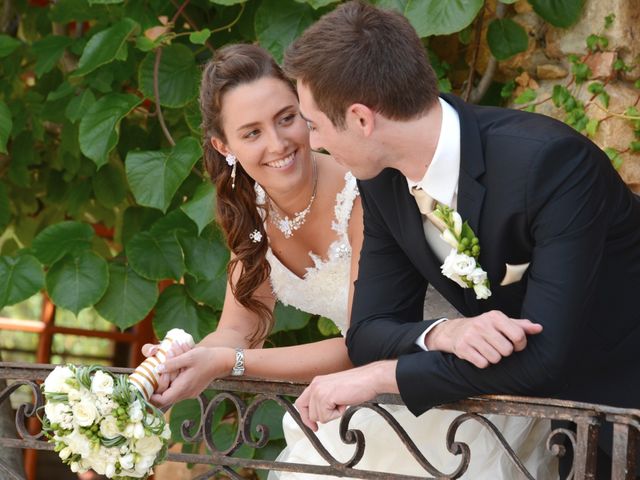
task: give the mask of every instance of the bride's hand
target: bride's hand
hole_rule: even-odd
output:
[[[235,349],[224,347],[206,347],[198,346],[190,350],[166,361],[163,366],[163,374],[179,373],[164,392],[154,394],[151,398],[151,402],[157,406],[162,407],[173,404],[181,400],[197,397],[214,379],[229,376],[235,362]]]
[[[177,376],[179,372],[174,372],[170,374],[164,372],[159,375],[158,386],[154,393],[160,394],[163,393]],[[173,343],[166,355],[167,360],[187,352],[193,348],[191,346],[179,343]],[[154,355],[158,352],[159,344],[145,344],[141,350],[145,357],[149,357]]]

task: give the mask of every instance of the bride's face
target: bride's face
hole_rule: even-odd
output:
[[[225,94],[222,103],[222,125],[226,138],[225,149],[234,154],[246,172],[255,180],[269,190],[285,193],[299,184],[307,184],[306,180],[310,173],[310,159],[309,136],[306,124],[300,116],[297,97],[289,86],[280,79],[265,77],[255,81],[239,85]]]

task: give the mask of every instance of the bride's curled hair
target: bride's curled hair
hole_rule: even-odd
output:
[[[238,162],[236,166],[235,188],[232,188],[231,170],[224,158],[211,144],[211,137],[217,137],[226,143],[221,112],[225,93],[240,85],[268,77],[282,80],[295,92],[294,87],[268,52],[258,46],[245,44],[228,45],[217,51],[214,57],[205,65],[200,90],[200,106],[202,114],[202,124],[205,167],[217,189],[217,219],[225,235],[228,247],[235,255],[227,267],[227,275],[230,280],[234,271],[240,269],[236,282],[229,282],[236,301],[262,318],[259,329],[248,339],[253,346],[264,340],[273,327],[274,319],[271,309],[255,295],[256,290],[270,276],[270,265],[266,259],[267,243],[261,214],[256,203],[255,182],[243,169]],[[261,232],[265,240],[254,244],[249,236],[256,228]]]

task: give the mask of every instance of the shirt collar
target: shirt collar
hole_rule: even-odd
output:
[[[417,182],[406,179],[410,190],[415,186],[420,187],[430,196],[440,203],[452,206],[457,193],[460,161],[460,129],[459,116],[455,109],[444,100],[439,98],[442,109],[442,121],[440,133],[436,149],[430,164],[423,178]]]

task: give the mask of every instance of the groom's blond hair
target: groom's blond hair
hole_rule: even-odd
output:
[[[379,9],[360,1],[352,1],[344,4],[324,16],[301,35],[285,52],[284,69],[287,75],[305,84],[312,93],[318,108],[325,113],[336,127],[344,127],[347,108],[354,103],[361,103],[390,119],[397,120],[409,120],[424,114],[436,101],[438,96],[437,78],[427,58],[426,52],[416,32],[405,17],[396,12]]]

